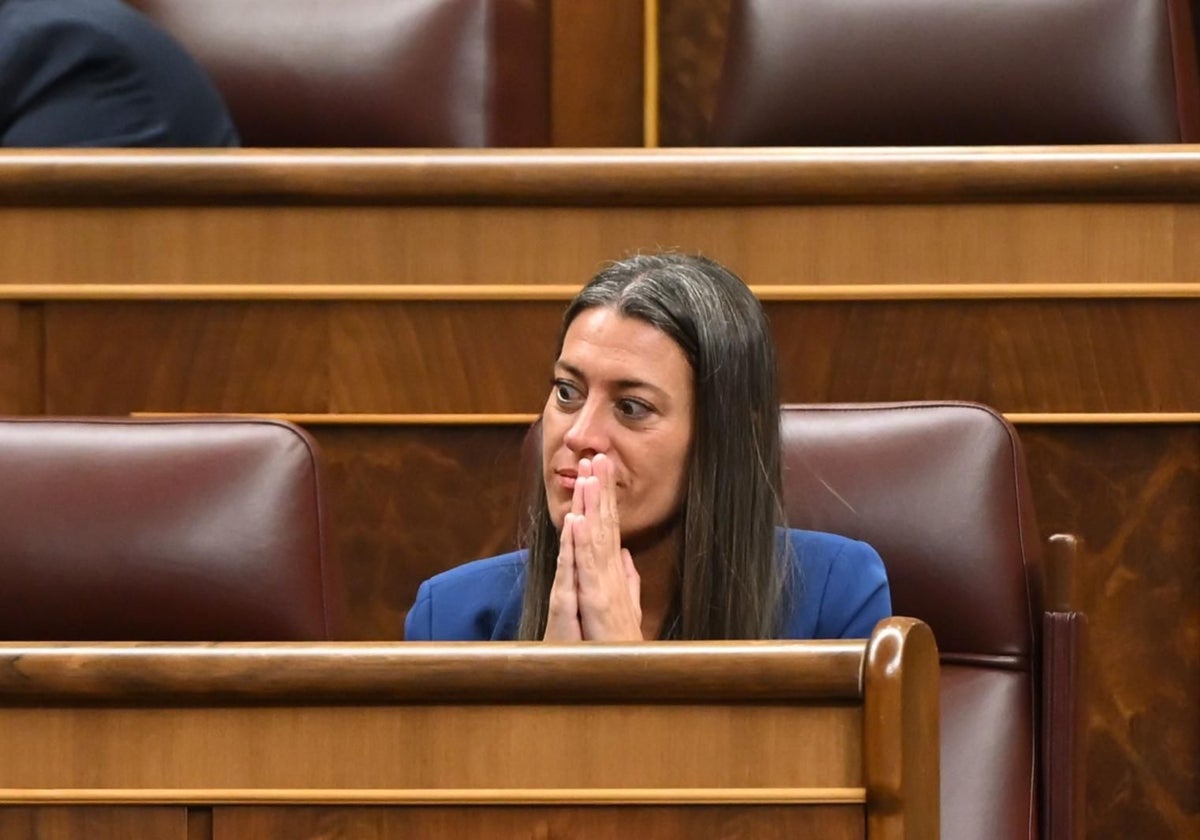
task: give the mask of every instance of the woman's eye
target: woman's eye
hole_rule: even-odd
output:
[[[562,380],[555,380],[552,384],[552,388],[557,402],[561,405],[569,405],[577,402],[580,397],[580,392],[578,388],[569,382]]]
[[[624,419],[629,420],[643,420],[651,414],[651,410],[649,406],[637,400],[629,399],[622,399],[617,401],[616,406],[617,413]]]

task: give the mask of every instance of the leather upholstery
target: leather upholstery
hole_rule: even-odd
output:
[[[128,0],[173,34],[206,69],[227,102],[245,146],[462,147],[549,145],[549,0]]]
[[[1020,445],[1014,431],[998,414],[982,406],[962,403],[897,403],[880,405],[788,406],[783,411],[785,505],[790,526],[830,531],[869,541],[880,553],[888,568],[895,614],[919,617],[933,628],[941,655],[942,836],[959,840],[1038,837],[1036,680],[1042,607],[1040,547]]]
[[[987,3],[952,0],[733,0],[724,72],[710,138],[713,145],[881,146],[1141,143],[1195,142],[1200,136],[1200,91],[1189,0],[993,0]]]
[[[83,420],[50,418],[0,420],[0,640],[88,640],[221,641],[323,640],[335,637],[340,618],[336,571],[326,551],[323,506],[315,444],[304,432],[287,424],[264,420]]]

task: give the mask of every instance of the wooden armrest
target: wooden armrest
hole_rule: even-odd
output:
[[[1086,709],[1085,663],[1087,636],[1087,615],[1066,607],[1075,600],[1074,575],[1077,546],[1075,538],[1068,535],[1057,535],[1051,538],[1046,600],[1049,608],[1043,615],[1042,672],[1042,715],[1043,835],[1048,840],[1076,840],[1084,837],[1084,800],[1086,777],[1084,754],[1084,728]]]

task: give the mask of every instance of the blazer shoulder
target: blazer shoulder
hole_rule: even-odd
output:
[[[409,640],[474,641],[488,640],[495,637],[501,617],[510,614],[514,606],[519,607],[524,578],[525,552],[519,551],[467,563],[438,574],[422,583],[418,590],[416,600],[406,620],[405,638]]]
[[[442,593],[452,589],[457,595],[477,590],[488,591],[496,584],[512,583],[524,576],[525,551],[517,551],[509,553],[472,561],[449,569],[430,578],[423,584]]]
[[[868,636],[878,621],[891,615],[890,591],[884,563],[874,548],[865,542],[834,534],[794,529],[787,533],[793,567],[792,583],[795,603],[784,633],[788,638],[860,638]]]

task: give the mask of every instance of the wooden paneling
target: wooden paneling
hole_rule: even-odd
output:
[[[546,396],[561,305],[552,303],[500,306],[475,303],[359,304],[187,304],[62,304],[47,307],[47,412],[66,414],[172,411],[347,412],[370,411],[457,412],[483,410],[526,412],[539,410]]]
[[[284,410],[321,411],[329,409],[331,340],[326,313],[316,307],[278,305],[247,306],[217,304],[204,306],[153,306],[149,311],[117,306],[48,308],[45,315],[46,353],[46,412],[53,414],[126,414],[140,405],[148,409],[170,406],[193,411],[229,411],[243,405],[275,405]]]
[[[20,413],[24,388],[23,383],[22,347],[19,305],[14,303],[0,303],[0,413]]]
[[[41,412],[43,396],[43,351],[42,310],[40,306],[0,302],[0,414],[35,414]]]
[[[199,840],[188,835],[187,816],[185,807],[150,807],[6,806],[0,808],[0,836],[7,840],[146,840]]]
[[[930,302],[767,304],[779,351],[784,402],[862,401],[953,398],[977,400],[1011,412],[1068,411],[1192,411],[1200,408],[1200,379],[1178,375],[1178,363],[1196,353],[1195,319],[1200,317],[1200,300],[1127,301],[934,301]]]
[[[756,840],[783,840],[798,837],[819,837],[825,840],[854,840],[865,836],[861,809],[844,806],[694,806],[683,808],[632,806],[544,807],[537,809],[516,809],[509,807],[445,807],[346,809],[279,808],[220,808],[216,810],[214,840],[314,840],[337,837],[371,840],[417,836],[426,840],[460,840],[464,838],[488,838],[492,840],[527,840],[531,838],[585,837],[597,840],[623,840],[627,838],[655,838],[659,840],[728,840],[752,837]]]
[[[1148,427],[1025,427],[1020,430],[1028,458],[1042,533],[1066,531],[1082,537],[1082,560],[1079,576],[1080,605],[1090,620],[1090,706],[1087,741],[1087,824],[1089,837],[1171,838],[1200,835],[1200,631],[1200,425]]]
[[[551,95],[552,145],[560,147],[642,146],[643,38],[643,0],[553,0],[551,7],[552,48],[551,53]]]
[[[659,50],[660,60],[660,94],[659,127],[662,146],[705,146],[707,130],[712,118],[723,62],[723,54],[731,0],[659,0],[660,16]]]
[[[0,753],[27,758],[0,766],[0,788],[357,789],[512,788],[853,787],[861,783],[861,754],[846,747],[849,731],[860,741],[861,709],[763,703],[731,715],[727,707],[710,704],[507,706],[499,728],[495,705],[477,704],[459,706],[431,705],[288,708],[180,708],[168,716],[121,708],[0,708]],[[753,764],[724,762],[734,751],[757,757]],[[47,740],[47,733],[74,732],[73,738]],[[639,744],[636,763],[626,754],[630,743]]]
[[[187,825],[188,829],[187,840],[213,840],[213,809],[204,807],[189,807],[187,811]]]
[[[604,262],[637,251],[701,251],[724,261],[755,286],[786,284],[1037,283],[1151,283],[1200,281],[1200,206],[1162,204],[1089,206],[1049,204],[985,205],[806,206],[726,208],[331,208],[132,208],[97,211],[55,209],[0,210],[0,230],[23,247],[0,249],[0,280],[6,283],[193,283],[583,284]]]
[[[401,639],[403,621],[421,580],[460,562],[516,549],[519,452],[525,426],[462,427],[321,427],[310,428],[321,446],[325,459],[334,550],[344,571],[348,636],[359,639]]]
[[[489,302],[235,303],[46,303],[46,411],[65,414],[120,414],[137,411],[416,413],[523,413],[539,411],[544,400],[562,308],[554,301]],[[1180,375],[1179,362],[1196,354],[1195,324],[1200,322],[1200,298],[1189,299],[767,302],[779,349],[784,401],[803,402],[957,398],[979,400],[1011,412],[1200,411],[1200,377]]]

